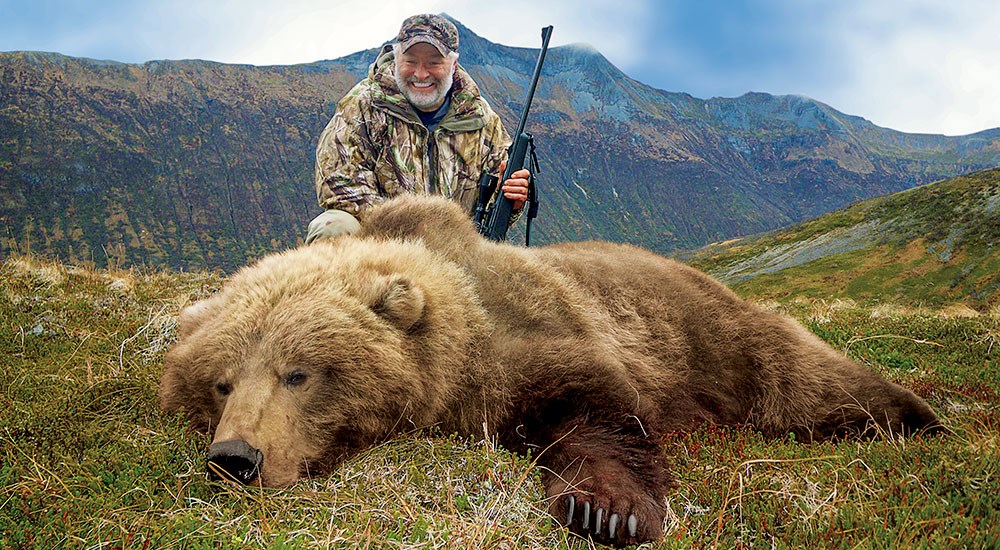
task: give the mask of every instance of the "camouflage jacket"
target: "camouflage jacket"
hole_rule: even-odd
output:
[[[457,66],[449,110],[431,135],[423,124],[413,107],[398,88],[394,76],[394,56],[391,45],[385,47],[370,68],[368,77],[356,85],[338,104],[337,111],[320,137],[316,153],[315,182],[319,205],[326,209],[339,209],[361,218],[369,206],[403,193],[431,193],[443,195],[461,204],[471,213],[478,195],[478,180],[483,170],[496,175],[500,164],[506,157],[510,139],[498,116],[482,97],[476,84],[461,66]]]

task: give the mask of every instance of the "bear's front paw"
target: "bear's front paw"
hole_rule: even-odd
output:
[[[662,494],[652,494],[625,475],[607,478],[588,477],[574,481],[559,479],[548,485],[546,491],[550,501],[550,512],[559,523],[577,534],[589,537],[598,543],[620,546],[662,539],[665,514]]]

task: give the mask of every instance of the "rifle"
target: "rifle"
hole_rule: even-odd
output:
[[[528,114],[544,61],[553,27],[549,26],[542,29],[542,47],[537,61],[514,139],[508,151],[508,161],[502,177],[498,180],[496,176],[483,172],[479,182],[479,196],[474,216],[474,220],[480,233],[491,240],[501,242],[506,240],[506,234],[513,212],[513,201],[503,196],[502,189],[498,189],[499,184],[509,179],[513,173],[525,166],[525,159],[530,150],[532,176],[529,187],[526,239],[526,246],[529,242],[531,221],[537,214],[538,206],[534,183],[534,175],[537,168],[537,160],[535,154],[533,136],[525,131]],[[495,193],[497,197],[490,206],[490,200]]]

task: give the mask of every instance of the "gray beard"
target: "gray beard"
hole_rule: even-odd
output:
[[[431,91],[424,93],[419,93],[411,91],[406,80],[403,79],[399,76],[398,71],[394,71],[395,79],[398,87],[406,98],[412,104],[418,109],[424,111],[431,111],[440,106],[453,84],[453,72],[449,72],[447,76],[442,80],[436,83],[435,87]],[[411,77],[409,81],[420,82]]]

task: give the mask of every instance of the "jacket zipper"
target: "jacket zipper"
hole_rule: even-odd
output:
[[[437,142],[435,136],[435,132],[430,132],[425,129],[427,140],[425,151],[425,169],[428,171],[426,179],[428,187],[425,191],[429,194],[439,194],[439,187],[437,165],[438,161],[437,148]]]

